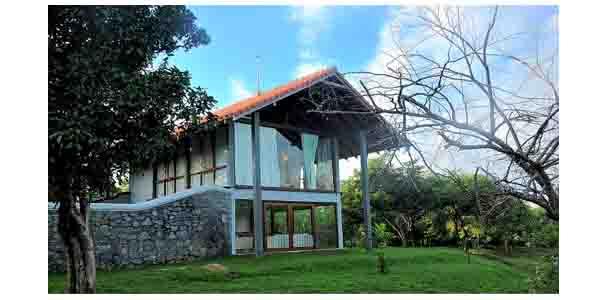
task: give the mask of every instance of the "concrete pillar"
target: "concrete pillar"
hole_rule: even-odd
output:
[[[230,234],[231,244],[230,242],[231,247],[230,251],[231,255],[236,255],[236,200],[232,193],[231,201],[231,205],[230,226]]]
[[[254,215],[254,227],[255,245],[256,256],[263,256],[264,252],[263,245],[264,245],[263,226],[263,206],[262,195],[260,161],[260,117],[258,112],[254,112],[252,115],[252,127],[251,125],[253,155],[254,185],[254,195],[255,195],[253,203]]]
[[[362,199],[363,217],[363,221],[365,226],[366,236],[366,244],[365,246],[367,250],[372,250],[372,232],[370,214],[370,207],[368,173],[368,162],[367,139],[367,131],[362,129],[359,133],[360,149],[361,171],[361,179]]]
[[[341,188],[339,172],[339,146],[337,137],[332,138],[333,158],[333,170],[334,188],[337,195],[336,212],[337,228],[338,246],[339,250],[343,248],[343,226],[342,211]]]

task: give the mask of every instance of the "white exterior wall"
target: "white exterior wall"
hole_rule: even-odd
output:
[[[340,200],[342,194],[333,192],[329,193],[313,192],[291,191],[262,190],[262,195],[263,201],[295,202],[331,203],[337,204]],[[254,200],[254,189],[234,189],[233,199],[239,199]]]
[[[157,180],[160,181],[166,178],[170,178],[175,176],[183,178],[168,182],[165,195],[163,183],[159,183],[156,188],[158,197],[162,197],[167,195],[186,190],[186,170],[187,164],[184,149],[178,149],[178,154],[176,163],[172,160],[166,162],[162,162],[157,165]],[[190,156],[191,173],[193,173],[213,168],[213,156],[210,135],[205,136],[194,136],[192,139],[192,144]],[[132,202],[141,202],[152,199],[152,191],[153,171],[151,166],[142,171],[138,171],[130,176],[130,189]],[[227,126],[217,129],[215,150],[216,166],[227,166],[228,158]],[[228,184],[228,169],[222,169],[217,171],[217,182],[213,181],[213,173],[207,173],[203,175],[194,175],[191,178],[191,186],[194,187],[200,186],[201,176],[203,180],[203,185],[215,185],[224,186]]]
[[[130,178],[129,186],[131,194],[130,195],[130,201],[134,203],[146,201],[152,199],[152,187],[153,171],[151,167],[150,168],[146,168],[133,174]]]
[[[178,151],[178,155],[176,163],[176,177],[183,177],[176,180],[176,190],[177,192],[185,190],[187,186],[186,185],[186,159],[185,155],[183,151]]]
[[[215,167],[228,166],[228,160],[229,156],[228,149],[227,133],[228,127],[221,127],[217,129],[215,140]],[[216,171],[216,180],[214,184],[219,186],[223,186],[228,185],[228,173],[229,173],[227,169],[221,169]]]
[[[210,136],[194,136],[192,139],[191,162],[191,173],[193,174],[200,171],[208,169],[212,167],[212,148],[210,144]],[[212,184],[212,174],[208,175],[209,174],[198,175],[192,175],[192,179],[191,182],[192,186],[201,186],[201,176],[203,185]]]

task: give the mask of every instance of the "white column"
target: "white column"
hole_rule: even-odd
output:
[[[361,173],[361,185],[362,195],[363,221],[365,225],[366,237],[366,245],[367,250],[372,250],[372,233],[370,213],[370,200],[368,176],[368,161],[367,138],[367,131],[362,129],[359,133],[360,147]]]
[[[231,212],[231,223],[230,221],[231,226],[230,233],[231,243],[231,255],[236,255],[236,201],[235,196],[234,198],[232,194],[231,205],[232,203]]]
[[[337,196],[338,198],[336,206],[337,223],[338,249],[343,249],[343,230],[342,209],[342,205],[341,196],[338,192]]]
[[[338,249],[343,249],[343,228],[342,211],[341,190],[341,186],[339,172],[339,146],[337,137],[332,138],[333,160],[333,168],[334,186],[337,199],[336,206],[337,233],[338,241]]]
[[[255,242],[254,245],[256,252],[256,256],[264,256],[263,242],[264,238],[263,233],[263,208],[261,179],[260,150],[260,119],[258,111],[252,114],[252,125],[251,129],[252,141],[252,148],[254,176],[254,199],[253,203],[254,215],[254,238]]]

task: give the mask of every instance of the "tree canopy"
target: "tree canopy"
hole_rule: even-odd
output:
[[[207,44],[211,41],[205,30],[197,26],[195,17],[185,6],[50,6],[48,10],[49,27],[48,36],[48,103],[49,191],[50,200],[59,201],[59,231],[67,249],[67,267],[70,292],[93,292],[95,288],[94,250],[87,223],[87,203],[85,193],[114,185],[114,177],[120,177],[133,168],[148,165],[173,149],[172,141],[177,127],[193,121],[197,116],[205,114],[216,102],[201,87],[192,87],[190,74],[168,63],[168,58],[178,49],[187,50]],[[165,56],[162,62],[157,61],[160,54]]]
[[[388,231],[393,235],[392,244],[411,245],[455,245],[471,241],[475,245],[499,245],[503,244],[507,247],[514,243],[545,247],[558,247],[558,224],[547,217],[545,211],[540,208],[533,208],[516,198],[507,197],[497,190],[493,180],[484,176],[473,174],[452,172],[450,176],[437,176],[414,164],[398,165],[390,164],[385,155],[369,160],[369,169],[372,221],[377,231]],[[354,244],[362,242],[362,196],[360,184],[360,173],[357,169],[354,174],[342,183],[342,192],[344,231],[344,237]]]

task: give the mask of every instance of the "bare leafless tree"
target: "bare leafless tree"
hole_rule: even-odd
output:
[[[408,140],[407,151],[411,160],[416,156],[435,174],[443,174],[443,168],[436,166],[435,156],[425,153],[437,144],[449,152],[474,152],[481,157],[479,166],[485,175],[493,178],[501,193],[536,204],[544,209],[549,217],[555,220],[559,219],[559,122],[558,57],[557,43],[550,43],[535,32],[503,32],[510,24],[500,24],[502,7],[487,8],[485,18],[455,7],[438,7],[434,8],[420,8],[415,16],[423,38],[416,43],[402,42],[402,32],[397,32],[394,51],[386,51],[387,63],[382,69],[346,73],[345,77],[356,84],[360,93],[373,107],[369,110],[353,110],[334,105],[342,101],[331,93],[323,92],[319,104],[312,112],[326,114],[380,114],[392,124],[398,137]],[[424,139],[432,143],[424,147]],[[422,49],[428,42],[428,52]]]

